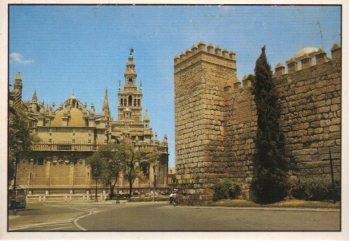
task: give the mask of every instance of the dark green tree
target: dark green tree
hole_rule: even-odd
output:
[[[12,102],[10,98],[11,104],[9,105],[8,128],[8,178],[9,184],[13,179],[13,188],[16,188],[16,176],[18,163],[22,160],[30,155],[31,151],[31,147],[34,141],[34,137],[30,134],[29,121],[27,114],[20,104]]]
[[[281,130],[279,121],[280,117],[280,107],[278,101],[278,93],[272,78],[272,72],[269,64],[268,64],[264,45],[260,57],[257,59],[255,69],[255,77],[253,83],[253,91],[257,114],[257,134],[255,142],[256,146],[256,152],[254,158],[254,176],[251,184],[252,194],[252,198],[255,202],[262,203],[270,203],[282,200],[287,195],[288,183],[288,164],[285,158],[285,145],[284,136]]]

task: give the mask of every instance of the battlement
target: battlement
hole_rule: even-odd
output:
[[[309,47],[301,50],[294,56],[290,58],[286,61],[286,66],[280,63],[276,63],[274,74],[275,77],[279,77],[286,74],[290,74],[318,65],[331,61],[341,61],[341,46],[334,44],[331,50],[332,59],[328,58],[326,53],[323,49],[319,48],[319,49]]]
[[[212,198],[212,186],[219,178],[229,178],[241,184],[244,195],[248,198],[250,185],[253,175],[253,157],[255,153],[255,137],[257,133],[258,120],[256,107],[252,89],[255,75],[245,75],[240,81],[236,77],[236,54],[216,46],[199,43],[174,58],[175,108],[176,164],[176,175],[179,187],[185,191],[187,201],[206,200]],[[296,168],[291,170],[293,175],[302,176],[328,175],[330,172],[328,151],[330,147],[334,162],[333,171],[340,174],[341,116],[341,47],[335,43],[331,50],[331,59],[322,48],[306,47],[299,51],[284,64],[277,63],[273,77],[279,94],[279,101],[281,113],[280,124],[285,137],[286,153],[287,159],[296,163]]]
[[[183,63],[186,63],[192,60],[200,54],[204,54],[211,57],[198,59],[196,60],[198,61],[200,60],[208,62],[212,62],[212,57],[216,57],[221,60],[226,61],[225,66],[228,67],[232,68],[236,70],[236,55],[234,52],[228,51],[226,48],[222,49],[218,46],[214,46],[211,44],[206,45],[205,43],[200,42],[197,44],[193,45],[193,47],[183,52],[179,55],[174,58],[174,62],[175,68],[176,68]],[[223,65],[223,62],[218,63]]]

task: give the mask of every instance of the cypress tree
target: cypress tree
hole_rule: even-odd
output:
[[[251,185],[252,193],[252,198],[255,202],[262,203],[270,203],[282,200],[287,195],[288,181],[288,165],[285,156],[285,146],[284,137],[280,127],[279,118],[280,120],[280,107],[278,101],[278,93],[272,79],[272,72],[265,53],[265,46],[263,46],[261,56],[256,60],[255,73],[255,77],[253,83],[253,91],[257,114],[257,134],[255,142],[256,146],[256,152],[254,156],[254,174]]]

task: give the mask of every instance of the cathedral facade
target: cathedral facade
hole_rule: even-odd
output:
[[[16,76],[14,87],[10,94],[20,101],[29,118],[31,132],[37,137],[32,147],[34,157],[20,162],[17,168],[17,185],[27,189],[31,195],[50,195],[66,193],[87,195],[94,192],[96,184],[92,178],[90,166],[84,161],[102,145],[110,143],[117,143],[125,139],[130,140],[137,146],[157,149],[161,154],[157,164],[141,165],[142,178],[136,178],[133,187],[137,192],[148,191],[154,188],[167,188],[168,162],[168,151],[167,136],[162,140],[158,140],[151,127],[149,114],[142,115],[142,89],[136,85],[137,76],[132,49],[129,54],[124,75],[124,87],[118,89],[118,112],[117,119],[113,120],[110,113],[108,93],[106,89],[102,110],[99,114],[93,105],[89,107],[73,95],[71,96],[59,106],[45,104],[39,100],[35,91],[30,101],[22,101],[22,79],[19,72]],[[120,192],[128,188],[128,182],[121,172],[115,188]],[[100,182],[96,183],[101,191],[106,192],[107,188]]]

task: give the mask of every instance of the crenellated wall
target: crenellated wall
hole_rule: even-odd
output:
[[[211,190],[208,188],[211,182],[222,176],[227,161],[227,157],[224,148],[225,134],[223,126],[225,107],[225,99],[224,94],[226,85],[233,85],[236,81],[236,63],[235,54],[211,45],[207,45],[200,43],[179,56],[175,58],[175,110],[176,128],[175,132],[176,142],[176,170],[179,183],[187,193],[196,198],[205,199],[211,195]],[[217,173],[218,168],[223,170]]]
[[[252,76],[245,76],[242,80],[242,86],[236,77],[236,61],[235,54],[226,54],[224,58],[218,49],[200,44],[175,59],[176,136],[176,167],[178,183],[190,200],[208,200],[212,194],[211,186],[221,177],[229,177],[241,183],[247,197],[253,171],[253,155],[255,151],[254,140],[256,136],[257,124],[257,114],[253,96],[251,92],[252,82]],[[341,141],[341,47],[335,44],[332,49],[332,59],[328,58],[325,52],[320,49],[315,52],[300,54],[287,60],[287,70],[281,63],[277,64],[273,78],[280,95],[281,115],[281,124],[286,140],[286,153],[288,160],[292,165],[291,174],[296,176],[313,175],[326,175],[330,174],[329,147],[331,151],[335,175],[340,174]]]

